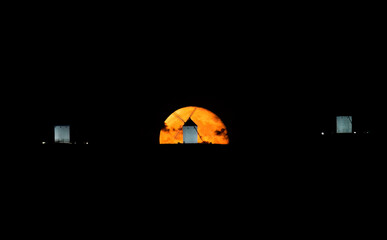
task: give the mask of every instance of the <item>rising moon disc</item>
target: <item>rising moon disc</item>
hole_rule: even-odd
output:
[[[208,110],[200,107],[188,106],[177,110],[170,115],[164,122],[164,126],[161,130],[159,140],[160,144],[173,144],[184,143],[183,132],[183,127],[190,118],[197,126],[197,130],[198,138],[197,143],[225,144],[229,144],[229,140],[228,133],[226,127],[219,117],[215,114]]]

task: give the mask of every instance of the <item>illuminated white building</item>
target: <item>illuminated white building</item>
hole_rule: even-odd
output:
[[[54,141],[57,143],[70,143],[70,126],[66,125],[59,125],[54,127]]]
[[[352,133],[352,116],[337,116],[336,119],[336,133]]]
[[[185,123],[183,127],[183,142],[186,143],[198,143],[198,136],[197,125],[189,118]]]

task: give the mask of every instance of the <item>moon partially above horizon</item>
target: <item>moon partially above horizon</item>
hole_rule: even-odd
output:
[[[160,131],[160,135],[159,140],[160,144],[174,144],[183,143],[183,133],[182,128],[185,122],[190,118],[192,119],[197,126],[198,133],[200,137],[198,135],[198,143],[226,144],[229,144],[229,139],[227,129],[225,125],[222,121],[217,115],[206,109],[199,107],[191,106],[181,108],[172,113],[164,122],[164,127]]]

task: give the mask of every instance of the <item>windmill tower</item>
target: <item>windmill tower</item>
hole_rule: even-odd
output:
[[[183,126],[183,142],[186,143],[198,143],[198,136],[197,125],[194,123],[190,117],[185,123]]]
[[[337,116],[336,119],[336,133],[352,133],[352,116]]]
[[[203,140],[201,136],[198,131],[198,127],[195,122],[191,119],[191,117],[196,110],[196,107],[192,112],[187,120],[185,121],[176,113],[174,113],[176,117],[177,117],[184,123],[182,127],[183,133],[183,143],[188,144],[197,144],[198,142],[198,135],[203,142]],[[180,132],[180,129],[175,136],[175,140],[176,138]]]
[[[59,125],[54,127],[54,139],[56,143],[70,143],[70,126],[68,125]]]

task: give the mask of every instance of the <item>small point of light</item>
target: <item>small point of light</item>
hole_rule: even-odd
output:
[[[47,143],[43,141],[42,144],[46,144]]]
[[[353,133],[356,134],[356,131]]]
[[[325,133],[323,132],[321,132],[321,135],[325,135]]]
[[[88,144],[88,142],[85,143]]]

